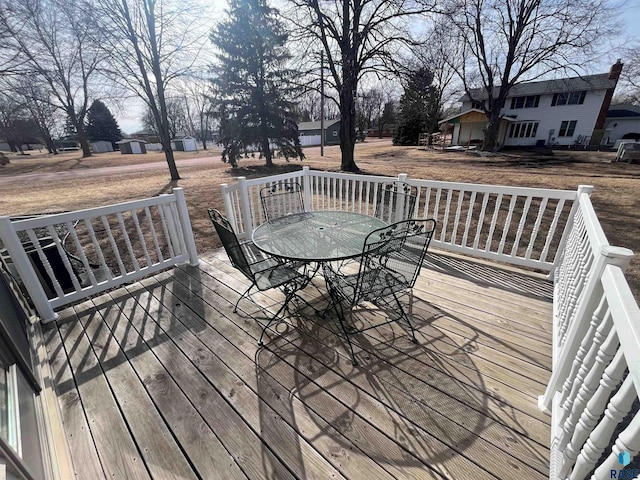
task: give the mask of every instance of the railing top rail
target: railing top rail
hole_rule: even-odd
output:
[[[86,209],[63,213],[43,216],[29,219],[19,220],[12,221],[13,228],[17,231],[46,227],[55,223],[63,223],[76,220],[107,215],[127,211],[132,209],[164,204],[175,202],[175,195],[169,194],[150,198],[111,205],[102,207]]]
[[[597,251],[602,247],[610,245],[608,240],[596,215],[589,194],[579,195],[578,201],[581,208],[586,230],[591,243],[592,248]]]
[[[640,351],[638,347],[640,343],[640,309],[629,287],[622,268],[616,265],[606,265],[602,277],[602,284],[618,336],[626,358],[628,368],[637,392],[640,393]]]
[[[430,180],[407,178],[405,182],[417,186],[428,186],[437,188],[492,193],[515,194],[536,197],[551,197],[559,199],[574,200],[577,194],[575,190],[550,189],[531,187],[521,187],[498,185],[457,182]],[[343,179],[353,179],[357,178],[375,182],[383,182],[397,179],[398,177],[371,175],[337,172],[329,172],[318,170],[304,169],[302,170],[288,173],[248,179],[239,176],[237,180],[244,179],[245,185],[250,186],[294,178],[303,177],[306,171],[309,176]],[[239,188],[239,183],[227,185],[227,189]]]

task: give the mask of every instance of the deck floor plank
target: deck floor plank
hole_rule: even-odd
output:
[[[324,372],[317,380],[308,379],[316,383],[320,382],[319,388],[332,392],[337,398],[344,399],[349,397],[351,388],[343,389],[343,385],[353,384],[360,392],[358,412],[362,412],[364,399],[371,403],[379,403],[376,399],[379,393],[367,382],[362,382],[362,376],[382,379],[388,371],[388,378],[382,390],[386,394],[382,396],[393,401],[377,407],[387,412],[383,419],[391,418],[396,421],[395,427],[409,423],[433,438],[447,438],[454,439],[444,448],[455,450],[460,438],[471,444],[477,442],[478,446],[472,445],[471,449],[476,448],[490,454],[493,447],[482,438],[477,437],[474,432],[454,422],[447,416],[440,413],[425,402],[422,408],[416,408],[416,402],[394,385],[399,385],[398,371],[388,363],[386,368],[380,368],[376,362],[368,373],[367,365],[360,366],[364,369],[352,367],[346,357],[337,362],[333,351],[335,335],[327,333],[318,336],[319,328],[314,330],[313,334],[302,338],[291,332],[281,337],[277,336],[277,343],[283,340],[308,353],[308,358],[301,360],[305,372]],[[495,435],[493,439],[496,444],[510,445],[508,451],[517,456],[519,452],[518,441],[514,441],[514,432],[504,431]],[[480,423],[487,423],[486,416],[464,406],[460,411],[451,412],[460,419],[465,418],[465,423],[470,423],[475,413]],[[533,450],[538,450],[538,459],[543,458],[545,448],[530,442],[521,449],[522,454],[529,454]],[[514,468],[514,463],[502,465],[503,469],[498,475],[503,475]],[[208,279],[199,277],[204,285],[210,285],[217,281],[212,277]],[[506,450],[499,455],[494,451],[492,457],[499,458],[509,458]],[[524,473],[528,477],[533,478],[541,473],[531,471]],[[424,423],[417,423],[411,420],[425,418],[425,411],[428,422]],[[542,472],[546,464],[539,460],[537,466]],[[405,409],[413,412],[407,417],[401,418]],[[427,429],[437,424],[437,431],[428,433]],[[422,459],[428,458],[429,452],[419,452]],[[329,340],[318,346],[315,337],[319,337],[320,341]],[[413,378],[412,383],[421,383],[418,379]],[[286,352],[295,357],[295,353],[291,353],[289,347]],[[500,467],[498,462],[490,468]],[[430,453],[436,449],[431,444]],[[206,296],[205,302],[210,300],[211,296]],[[275,349],[270,342],[269,350]],[[287,361],[285,356],[278,361]],[[424,384],[417,388],[425,389]],[[203,265],[199,271],[206,269]],[[383,387],[381,381],[377,386]],[[303,322],[310,321],[307,317]],[[497,426],[494,431],[501,429]],[[474,437],[474,441],[467,440]],[[364,393],[370,394],[367,398]]]
[[[298,315],[270,328],[266,348],[256,346],[265,315],[276,310],[284,296],[278,291],[256,292],[233,312],[235,302],[248,285],[247,279],[231,266],[223,250],[201,257],[200,267],[181,266],[111,292],[64,311],[58,324],[46,327],[45,335],[77,478],[209,478],[220,479],[297,478],[301,479],[472,478],[542,478],[548,474],[549,419],[537,409],[536,400],[548,379],[550,358],[550,285],[541,276],[457,257],[430,254],[415,288],[415,324],[419,345],[410,343],[404,327],[393,323],[353,336],[359,367],[351,366],[344,341],[334,334],[337,323],[331,317],[321,318],[301,303]],[[319,278],[301,294],[320,309],[328,303],[323,280]],[[385,313],[372,308],[355,310],[353,317],[359,323],[375,322]]]
[[[299,478],[321,479],[329,477],[340,479],[342,475],[329,464],[315,449],[305,442],[301,442],[298,433],[287,423],[287,419],[279,416],[277,412],[264,403],[257,392],[242,380],[249,375],[256,375],[256,366],[248,357],[245,371],[231,370],[224,362],[228,356],[223,354],[226,340],[217,337],[211,338],[210,329],[202,317],[206,312],[196,313],[186,305],[198,305],[202,303],[189,295],[176,295],[170,283],[151,283],[153,279],[143,281],[149,286],[148,294],[142,293],[138,296],[155,314],[151,316],[168,336],[180,335],[179,347],[182,351],[214,385],[225,399],[235,408],[240,416],[255,430],[260,432],[263,439]],[[180,307],[175,307],[175,300],[181,301]],[[168,330],[161,323],[169,325]],[[169,297],[173,301],[167,305]],[[236,350],[235,355],[241,353]]]
[[[58,322],[58,326],[85,412],[104,472],[108,478],[147,479],[151,478],[136,444],[129,430],[102,370],[75,311],[73,315],[68,317],[66,321]]]
[[[77,479],[106,479],[105,474],[102,468],[80,398],[57,326],[54,322],[43,326],[43,333],[52,373],[62,417],[75,475]]]
[[[264,443],[260,437],[252,430],[215,387],[194,361],[185,355],[178,345],[184,342],[185,329],[179,327],[179,323],[171,320],[164,312],[160,312],[151,305],[147,308],[144,299],[139,303],[134,297],[121,310],[135,313],[128,317],[132,329],[129,335],[135,335],[133,330],[146,342],[188,398],[193,399],[205,423],[216,433],[247,477],[251,479],[266,478],[296,478],[285,464]],[[162,321],[166,319],[173,324],[172,336],[168,335],[155,321]],[[208,361],[207,356],[196,352],[202,363]],[[146,308],[139,308],[142,304]]]

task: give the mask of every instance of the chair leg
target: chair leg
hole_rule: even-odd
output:
[[[354,354],[353,348],[345,322],[344,315],[344,311],[338,295],[329,287],[329,291],[331,298],[331,302],[338,317],[339,323],[348,345],[352,363],[353,366],[357,366],[358,364]]]
[[[409,317],[412,315],[413,294],[411,290],[409,293],[410,300],[409,298],[409,314],[406,313],[398,297],[396,292],[393,292],[393,296],[398,307],[401,313],[401,318],[405,318],[409,327],[410,333],[409,337],[412,343],[418,343],[415,335],[415,331],[413,326]]]
[[[241,299],[245,297],[249,292],[255,285],[255,282],[253,282],[245,291],[239,298],[235,304],[233,312],[235,313],[237,312],[237,308]]]
[[[286,310],[288,311],[288,304],[295,294],[293,292],[287,294],[284,301],[276,313],[268,320],[266,325],[262,329],[258,344],[261,348],[263,345],[263,338],[266,331],[274,322],[278,321],[278,318],[283,311]]]

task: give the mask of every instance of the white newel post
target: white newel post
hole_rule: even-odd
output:
[[[310,169],[308,166],[303,166],[303,186],[302,186],[304,194],[304,210],[309,212],[314,210],[313,209],[312,194],[310,177],[309,173]]]
[[[577,194],[573,204],[566,224],[556,252],[553,264],[546,280],[553,281],[554,279],[555,271],[562,257],[561,253],[564,249],[573,225],[573,220],[574,218],[580,203],[580,198],[582,194],[586,194],[590,196],[594,188],[593,186],[587,185],[578,185]]]
[[[17,234],[13,228],[11,220],[8,216],[0,216],[0,236],[27,290],[42,321],[45,323],[56,320],[59,316],[53,310],[50,303],[30,260],[27,255]]]
[[[240,205],[242,213],[244,228],[244,232],[242,236],[245,239],[250,238],[253,230],[253,220],[251,214],[250,208],[250,204],[246,182],[246,177],[238,177],[240,195],[241,197],[241,205]]]
[[[178,187],[173,189],[173,192],[176,197],[176,203],[179,217],[183,232],[186,247],[189,254],[189,262],[191,266],[196,266],[200,264],[199,260],[192,229],[183,188]]]
[[[229,192],[229,187],[226,183],[221,185],[221,191],[224,205],[225,209],[225,214],[227,219],[231,224],[236,232],[238,231],[237,219],[235,214],[231,200],[231,195]]]
[[[560,390],[570,371],[582,339],[590,325],[590,316],[586,313],[595,311],[602,289],[601,278],[607,265],[615,265],[625,271],[634,253],[630,250],[622,247],[602,246],[593,268],[592,273],[580,296],[579,303],[576,308],[573,322],[569,326],[564,344],[560,346],[555,344],[552,348],[561,348],[557,360],[554,364],[550,380],[544,394],[538,398],[539,408],[546,413],[550,412],[555,393]]]

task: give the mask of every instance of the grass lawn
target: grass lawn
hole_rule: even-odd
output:
[[[206,207],[223,208],[219,185],[223,183],[233,183],[238,175],[250,177],[279,173],[307,165],[314,169],[335,170],[339,168],[340,151],[338,146],[325,147],[325,156],[321,158],[318,146],[305,149],[306,160],[287,163],[277,160],[277,165],[271,170],[265,168],[262,161],[256,158],[243,159],[239,170],[234,171],[220,160],[219,149],[194,152],[177,152],[178,166],[182,179],[171,183],[163,154],[122,155],[118,152],[101,154],[84,160],[75,152],[52,156],[36,153],[26,157],[10,156],[11,163],[0,167],[0,215],[13,215],[82,209],[167,193],[175,186],[184,187],[199,252],[203,253],[218,246],[218,241],[206,213]],[[525,156],[514,153],[488,157],[437,151],[425,151],[412,147],[395,147],[387,140],[372,139],[356,146],[356,163],[365,173],[394,176],[406,172],[410,177],[436,180],[576,190],[579,184],[595,186],[592,198],[596,211],[611,244],[631,248],[636,254],[626,275],[637,300],[640,296],[640,166],[623,163],[611,163],[616,154],[599,152],[558,152],[552,157]],[[105,171],[101,168],[123,166],[122,171]],[[182,159],[201,158],[199,162],[180,163]],[[60,176],[55,172],[68,172]]]

